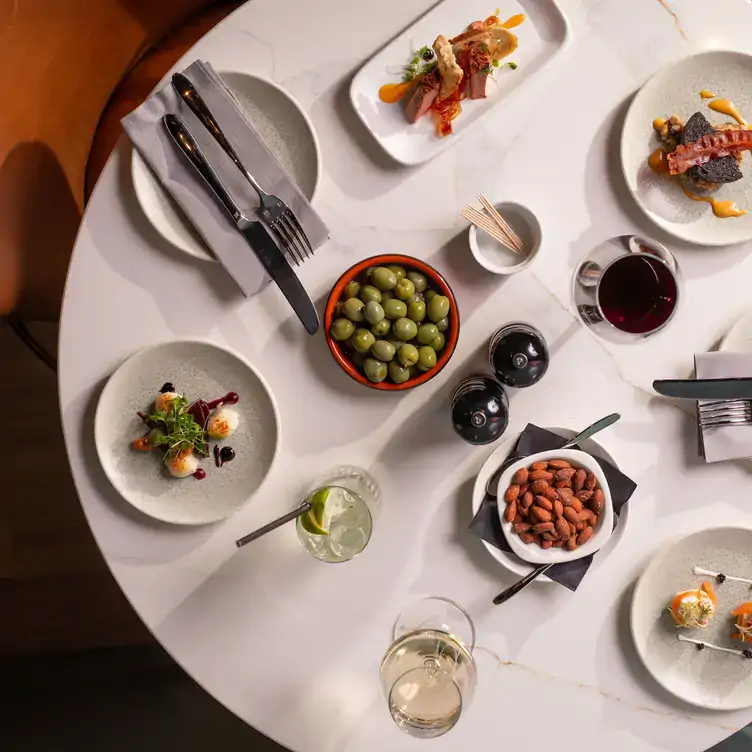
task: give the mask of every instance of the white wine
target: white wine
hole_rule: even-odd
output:
[[[468,705],[472,697],[476,681],[476,667],[471,654],[463,644],[447,632],[436,630],[417,630],[404,635],[391,646],[382,660],[381,669],[382,688],[388,700],[391,714],[396,723],[408,733],[425,738],[439,736],[452,728],[460,717],[463,707]]]

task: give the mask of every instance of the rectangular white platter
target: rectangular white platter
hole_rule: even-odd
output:
[[[456,142],[492,108],[508,98],[554,59],[564,48],[570,35],[568,22],[555,0],[443,0],[373,56],[354,76],[350,89],[351,103],[362,121],[386,152],[395,160],[406,165],[417,165],[432,158]],[[379,100],[378,91],[383,84],[400,82],[399,67],[409,63],[415,52],[424,45],[430,46],[440,33],[450,38],[463,32],[472,21],[486,19],[498,8],[501,21],[523,12],[528,17],[521,25],[509,30],[519,38],[519,48],[505,61],[514,61],[519,66],[516,70],[496,68],[494,79],[487,83],[487,99],[463,101],[461,114],[452,122],[453,134],[442,138],[436,134],[436,120],[428,113],[415,124],[410,124],[404,116],[403,103],[387,104]]]

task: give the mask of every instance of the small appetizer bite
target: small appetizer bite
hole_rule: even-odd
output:
[[[711,585],[707,582],[703,582],[699,589],[682,591],[675,596],[669,608],[671,615],[678,627],[692,629],[707,627],[714,616],[717,606],[717,598]]]
[[[168,412],[170,409],[174,400],[183,396],[171,391],[160,392],[155,399],[154,404],[154,408],[155,412]]]
[[[738,640],[747,643],[752,643],[752,602],[746,602],[731,612],[733,616],[737,616],[735,625],[737,631],[731,635],[732,639]]]
[[[173,477],[180,478],[186,478],[193,475],[199,469],[199,459],[194,455],[192,447],[178,452],[174,456],[168,452],[164,461],[169,472]]]
[[[237,412],[231,408],[226,406],[222,406],[207,420],[206,430],[210,438],[217,440],[222,440],[228,438],[237,428],[239,424],[239,416]]]

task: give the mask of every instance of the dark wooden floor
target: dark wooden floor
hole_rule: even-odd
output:
[[[3,406],[4,442],[0,466],[2,474],[0,502],[0,655],[121,645],[154,645],[153,639],[136,616],[111,577],[94,542],[80,507],[68,466],[61,432],[55,375],[32,356],[4,323],[0,323],[0,402]],[[56,328],[52,325],[40,325],[34,331],[55,351]]]

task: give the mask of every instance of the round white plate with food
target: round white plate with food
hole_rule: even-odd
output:
[[[474,484],[472,495],[472,510],[474,516],[480,507],[485,496],[486,485],[491,476],[513,450],[521,433],[516,433],[503,441],[488,457],[479,471]],[[507,569],[515,574],[523,576],[531,572],[535,567],[512,553],[504,551],[493,546],[485,541],[480,540],[490,555]],[[607,461],[618,468],[618,464],[603,446],[593,439],[588,439],[580,443],[581,448],[589,454]],[[551,427],[545,428],[567,439],[573,437],[577,432],[570,429]],[[546,575],[540,575],[536,580],[542,582],[552,582]]]
[[[279,446],[280,428],[276,404],[266,381],[252,365],[236,353],[203,341],[176,341],[145,348],[127,359],[111,376],[100,395],[95,417],[95,444],[106,475],[124,499],[149,516],[170,523],[188,525],[205,524],[227,518],[245,504],[258,489],[271,468]]]
[[[296,183],[303,194],[309,201],[313,201],[320,177],[320,149],[311,121],[296,100],[284,90],[271,81],[251,74],[238,72],[219,72],[220,76],[236,98],[270,151]],[[171,197],[155,177],[136,149],[132,152],[131,173],[136,195],[144,213],[158,233],[175,247],[197,258],[214,261],[214,257]],[[253,195],[253,189],[248,185],[249,192]]]
[[[658,152],[675,153],[676,144],[694,144],[695,151],[683,154],[703,159],[713,153],[700,147],[695,137],[732,125],[723,138],[751,138],[743,128],[745,115],[752,123],[752,56],[731,51],[707,51],[684,59],[661,70],[647,82],[634,98],[626,114],[621,139],[621,161],[627,185],[638,205],[655,223],[674,236],[690,242],[708,246],[718,246],[743,242],[752,238],[752,153],[738,150],[726,158],[713,158],[682,173],[681,179],[660,172],[669,164]],[[670,144],[660,138],[654,125],[655,119],[667,121],[662,126],[665,135],[670,128]],[[674,161],[678,167],[688,165],[687,159]],[[657,173],[648,165],[652,154],[652,164],[659,165]],[[737,212],[749,212],[736,217]]]
[[[716,710],[734,710],[752,706],[752,650],[746,658],[743,651],[752,645],[732,638],[737,632],[736,622],[740,617],[730,613],[752,599],[752,529],[733,527],[719,527],[698,532],[668,543],[652,560],[638,581],[633,594],[631,612],[631,628],[637,651],[651,675],[668,692],[693,705]],[[693,607],[680,612],[681,619],[693,624],[708,621],[707,626],[688,628],[679,627],[669,608],[678,594],[685,596],[675,601],[678,609],[683,602],[700,604],[700,613]],[[704,581],[708,583],[712,594],[703,588]],[[691,592],[702,589],[699,598]],[[713,577],[714,573],[723,574],[721,578]],[[738,577],[747,583],[733,580]]]

